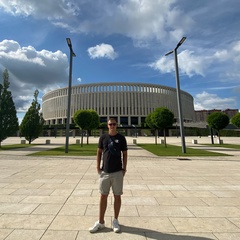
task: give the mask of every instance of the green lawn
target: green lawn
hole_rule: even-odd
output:
[[[84,144],[82,148],[81,145],[77,144],[72,144],[74,145],[69,145],[68,149],[68,153],[65,153],[65,146],[59,147],[60,148],[51,149],[44,151],[39,152],[31,154],[29,155],[34,156],[61,156],[59,155],[66,156],[95,156],[97,152],[97,144]]]
[[[216,153],[204,150],[188,148],[186,148],[186,153],[182,153],[182,147],[178,146],[170,145],[167,145],[166,149],[165,146],[163,144],[138,144],[140,147],[158,156],[230,156],[226,154]]]
[[[12,145],[3,145],[0,147],[0,151],[3,150],[10,150],[22,148],[31,147],[33,144],[28,145],[30,144],[14,144]]]
[[[182,147],[168,144],[166,148],[163,144],[138,144],[138,146],[149,151],[158,156],[186,156],[184,157],[191,156],[230,156],[226,154],[216,153],[204,150],[188,148],[186,150],[186,154],[182,153]],[[69,145],[69,149],[68,153],[65,153],[65,146],[59,147],[60,148],[51,149],[31,154],[29,155],[34,156],[95,156],[97,151],[97,144],[84,144],[82,148],[81,145],[77,144],[72,144],[74,145]],[[19,148],[23,148],[33,146],[33,144],[29,145],[30,144],[15,144],[13,145],[5,145],[0,148],[0,150],[10,150]],[[209,144],[208,146],[225,147],[229,147],[233,148],[240,149],[240,145],[236,145],[224,144],[221,145],[217,144],[213,145]]]
[[[220,144],[214,143],[216,144],[204,144],[204,145],[216,147],[222,147],[236,149],[240,149],[240,145],[234,144]]]

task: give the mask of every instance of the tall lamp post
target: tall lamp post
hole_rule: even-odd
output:
[[[65,153],[68,153],[69,142],[69,138],[70,122],[70,115],[71,103],[71,99],[72,81],[72,61],[73,57],[76,57],[75,53],[73,52],[71,40],[70,38],[66,38],[66,40],[70,50],[70,58],[69,75],[69,79],[68,94],[68,98],[67,115],[66,132],[66,138],[65,149]]]
[[[177,50],[182,44],[185,41],[186,37],[183,37],[177,45],[174,50],[171,51],[164,55],[167,56],[173,53],[174,53],[175,61],[175,72],[177,89],[177,98],[178,108],[179,120],[180,130],[182,146],[182,152],[185,153],[186,153],[186,148],[184,132],[183,120],[182,113],[181,97],[180,90],[179,74],[178,65]]]
[[[135,128],[135,136],[137,139],[137,130],[136,125],[133,125],[131,126]]]

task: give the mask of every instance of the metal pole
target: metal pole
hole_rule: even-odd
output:
[[[184,128],[182,114],[181,96],[180,91],[179,73],[178,68],[178,67],[177,49],[177,48],[174,49],[175,65],[175,69],[176,81],[177,89],[176,87],[177,95],[178,110],[179,116],[179,121],[181,137],[182,147],[182,152],[185,153],[186,153],[186,148],[184,132]]]
[[[70,38],[68,38],[66,39],[70,50],[70,58],[69,75],[69,80],[68,93],[68,97],[67,114],[66,132],[66,133],[65,153],[68,153],[69,143],[69,139],[70,121],[71,103],[71,99],[72,81],[72,60],[74,55],[74,57],[76,56],[72,49],[72,46]]]
[[[72,56],[73,58],[72,53],[72,52],[70,49],[70,61],[69,74],[69,78],[68,95],[68,100],[67,111],[67,115],[66,132],[66,140],[65,149],[65,153],[68,153],[69,142],[69,138],[70,122],[70,116],[71,100],[71,96],[72,80]]]

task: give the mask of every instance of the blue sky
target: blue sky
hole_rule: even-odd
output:
[[[174,55],[164,56],[168,52],[174,49],[183,36],[188,37],[178,50],[178,59],[180,74],[181,89],[191,94],[194,98],[195,110],[208,109],[225,109],[229,108],[240,109],[240,16],[239,12],[240,6],[240,0],[204,0],[198,1],[186,0],[65,0],[0,0],[0,73],[7,68],[10,74],[10,86],[20,120],[32,101],[35,88],[40,91],[39,97],[40,101],[43,94],[54,89],[68,86],[69,49],[66,41],[67,37],[71,38],[73,49],[77,56],[73,60],[73,85],[102,82],[137,82],[158,84],[176,87],[174,62]]]

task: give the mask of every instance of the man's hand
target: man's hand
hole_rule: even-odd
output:
[[[102,171],[101,169],[97,167],[97,173],[100,175]]]

